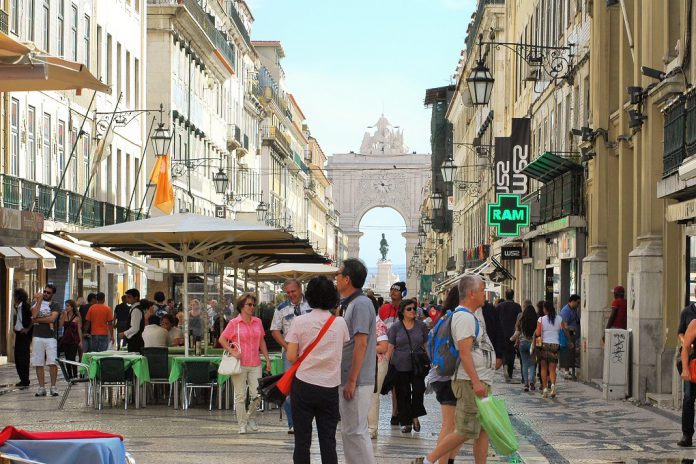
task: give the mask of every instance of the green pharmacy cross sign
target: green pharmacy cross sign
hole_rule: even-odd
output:
[[[520,204],[520,196],[512,194],[499,194],[497,197],[497,203],[488,205],[487,221],[489,226],[493,227],[497,227],[497,235],[502,236],[518,236],[520,227],[525,227],[529,225],[529,204]]]

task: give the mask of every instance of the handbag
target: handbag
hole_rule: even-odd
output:
[[[387,372],[383,381],[382,387],[380,391],[380,395],[386,395],[390,393],[393,389],[397,373],[395,366],[391,363],[389,363]]]
[[[425,377],[428,373],[430,369],[430,359],[425,351],[414,351],[413,348],[408,330],[402,325],[407,336],[409,344],[411,360],[412,364],[412,369],[415,377]]]
[[[236,357],[231,355],[225,350],[220,364],[218,367],[218,374],[223,375],[236,375],[241,373],[241,363],[240,359]],[[241,344],[240,340],[239,323],[238,326],[238,333],[237,344],[239,347],[240,355],[241,353]]]
[[[284,374],[278,374],[274,375],[261,377],[258,381],[258,395],[264,400],[270,403],[274,403],[278,405],[282,404],[286,397],[277,387],[277,383]]]
[[[328,330],[331,325],[336,318],[336,316],[331,315],[320,331],[316,339],[307,347],[303,353],[292,365],[289,369],[282,374],[272,377],[279,377],[272,382],[272,385],[270,380],[268,381],[267,390],[266,392],[261,392],[261,387],[259,387],[259,393],[263,395],[277,395],[273,390],[275,387],[282,395],[287,396],[290,394],[292,386],[297,370],[303,361],[311,352]]]

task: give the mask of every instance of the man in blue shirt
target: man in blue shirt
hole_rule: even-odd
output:
[[[568,342],[573,343],[565,351],[567,355],[560,358],[566,357],[568,359],[561,359],[561,367],[566,367],[570,371],[566,374],[566,378],[576,379],[577,348],[580,331],[580,318],[578,312],[578,308],[580,301],[580,296],[576,294],[572,294],[569,298],[568,302],[561,310],[560,314],[562,319],[568,326],[568,330],[571,338]]]

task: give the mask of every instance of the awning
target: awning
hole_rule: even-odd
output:
[[[107,248],[99,248],[107,253],[112,255],[125,262],[137,267],[146,272],[147,278],[151,280],[159,281],[163,281],[164,277],[163,271],[157,267],[153,266],[141,259],[123,252],[113,251]]]
[[[53,249],[61,254],[87,261],[94,262],[105,267],[107,273],[118,274],[123,274],[124,270],[121,262],[89,247],[78,244],[64,239],[51,234],[43,233],[41,238]]]
[[[0,247],[0,256],[2,256],[4,260],[5,266],[8,268],[21,268],[23,264],[22,256],[16,251],[10,247]]]
[[[32,250],[40,256],[42,260],[42,265],[43,269],[55,269],[56,267],[55,259],[56,259],[55,255],[54,255],[43,248],[33,247]]]
[[[32,270],[38,268],[38,262],[39,256],[33,252],[30,248],[24,247],[14,247],[12,248],[21,255],[23,259],[23,268],[27,270]]]
[[[544,183],[546,183],[564,173],[569,171],[582,169],[582,166],[574,162],[549,152],[544,152],[542,155],[527,165],[521,172]]]

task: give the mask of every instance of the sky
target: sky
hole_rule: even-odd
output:
[[[247,0],[255,19],[251,35],[253,40],[280,40],[286,55],[282,62],[286,77],[286,88],[293,94],[306,117],[312,135],[318,140],[326,154],[358,152],[364,132],[384,113],[392,125],[401,127],[408,150],[430,154],[430,110],[422,106],[426,88],[450,85],[463,46],[469,19],[476,6],[475,0]],[[395,210],[381,209],[368,212],[361,223],[365,233],[375,231],[378,246],[372,246],[373,237],[361,240],[361,257],[371,268],[379,257],[378,244],[383,231],[390,245],[389,257],[395,263],[405,265],[404,241],[402,236],[404,221]]]

